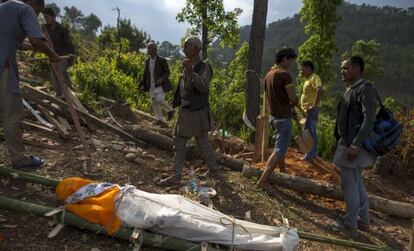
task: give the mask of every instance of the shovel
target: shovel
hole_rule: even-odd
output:
[[[298,129],[298,134],[295,138],[295,140],[301,152],[306,153],[312,150],[314,146],[314,142],[309,130],[303,130],[303,129],[300,123],[297,119],[295,119]]]

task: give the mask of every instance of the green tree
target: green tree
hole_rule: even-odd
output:
[[[311,60],[315,65],[316,70],[325,86],[332,86],[335,79],[335,75],[333,69],[333,55],[337,48],[335,44],[335,35],[336,25],[339,21],[339,17],[336,15],[336,11],[342,2],[342,0],[303,0],[303,6],[300,12],[300,18],[301,22],[306,23],[305,28],[305,32],[309,37],[299,48],[299,61]]]
[[[232,11],[225,12],[223,4],[223,0],[211,0],[207,1],[201,0],[187,0],[184,8],[178,13],[176,18],[180,22],[184,22],[186,21],[193,26],[192,33],[201,34],[203,47],[202,50],[202,55],[203,59],[207,59],[207,49],[211,42],[218,38],[220,39],[220,43],[222,47],[231,47],[236,46],[239,42],[239,26],[236,18],[242,13],[242,9],[236,8]]]
[[[145,48],[146,44],[151,41],[151,37],[144,31],[140,30],[134,25],[133,25],[129,19],[121,19],[119,27],[120,27],[119,34],[120,38],[123,38],[129,41],[130,51],[138,51],[143,48]],[[101,33],[98,37],[98,41],[102,48],[113,48],[116,44],[118,33],[117,28],[108,25],[103,28]]]
[[[361,56],[364,60],[365,64],[364,74],[364,78],[371,81],[375,81],[384,74],[384,68],[380,64],[380,57],[379,59],[380,53],[380,43],[375,40],[366,41],[362,40],[358,40],[352,47],[351,54],[353,55],[357,55]],[[347,52],[342,55],[343,59],[351,55]]]
[[[84,17],[84,15],[81,10],[77,9],[75,6],[69,7],[65,6],[67,7],[64,7],[64,13],[61,20],[62,20],[62,23],[70,27],[70,29],[75,30],[76,30],[80,29],[82,25],[82,21]]]
[[[61,10],[57,5],[56,3],[49,3],[45,5],[45,7],[53,9],[54,13],[55,11],[56,16],[59,16],[61,11]]]
[[[83,28],[82,32],[89,37],[95,37],[98,29],[102,25],[101,21],[95,14],[91,13],[91,14],[82,19],[82,24]]]
[[[178,58],[181,56],[180,51],[180,47],[177,45],[175,45],[168,41],[163,41],[158,47],[158,54],[163,57],[171,57]]]

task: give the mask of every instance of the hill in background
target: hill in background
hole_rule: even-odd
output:
[[[406,9],[402,9],[388,6],[382,7],[378,7],[367,5],[358,5],[345,3],[338,9],[337,14],[341,17],[341,21],[338,26],[336,34],[336,42],[339,49],[335,57],[335,69],[339,74],[339,58],[342,53],[346,51],[350,51],[353,44],[360,39],[368,41],[374,39],[380,43],[380,64],[384,69],[386,73],[378,79],[375,84],[383,96],[392,96],[400,102],[410,106],[414,106],[414,57],[414,7]],[[263,74],[273,63],[275,50],[280,47],[285,46],[297,48],[308,38],[304,33],[304,24],[300,22],[298,13],[294,17],[288,18],[271,23],[267,27],[263,58]],[[250,26],[245,26],[240,29],[241,35],[241,41],[249,41]],[[220,49],[220,53],[224,54],[224,60],[232,58],[233,51],[228,49]]]

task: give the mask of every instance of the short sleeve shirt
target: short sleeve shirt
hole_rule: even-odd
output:
[[[266,96],[269,102],[270,109],[270,113],[274,118],[279,119],[291,118],[293,113],[288,94],[286,88],[293,85],[292,77],[291,77],[290,73],[286,71],[283,67],[279,66],[273,66],[270,71],[266,75],[264,81],[264,85],[266,93]]]
[[[22,2],[14,0],[10,0],[0,4],[0,72],[2,72],[6,64],[9,66],[9,77],[8,82],[11,93],[19,94],[20,92],[18,77],[18,73],[16,53],[20,45],[26,37],[35,38],[45,38],[37,19],[36,13],[32,7]]]
[[[308,77],[304,83],[301,98],[301,108],[305,111],[307,111],[310,107],[314,105],[317,97],[317,89],[322,86],[320,77],[314,73],[312,75]]]

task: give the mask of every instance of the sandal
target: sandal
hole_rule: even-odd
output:
[[[16,168],[18,169],[29,168],[36,168],[41,167],[44,163],[44,159],[40,157],[38,157],[30,156],[32,162],[24,164],[13,165],[15,169]]]

